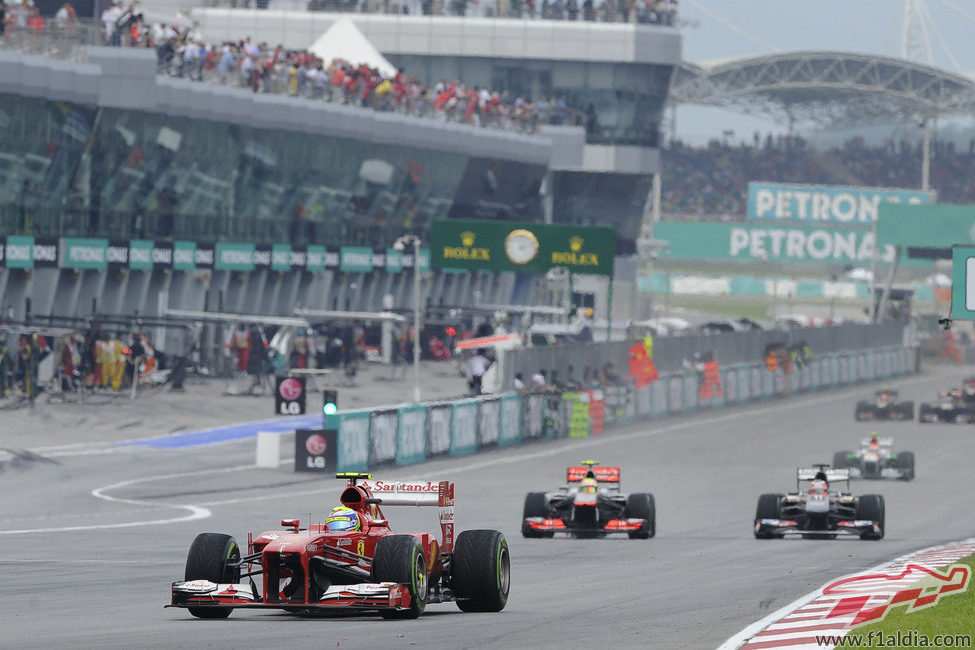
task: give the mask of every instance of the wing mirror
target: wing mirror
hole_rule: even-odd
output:
[[[295,518],[281,520],[281,526],[286,527],[293,528],[295,533],[299,531],[299,519]]]

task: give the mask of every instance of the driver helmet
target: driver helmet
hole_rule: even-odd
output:
[[[828,483],[824,480],[814,480],[810,482],[809,489],[809,495],[819,495],[824,496],[828,494]]]
[[[869,447],[872,449],[879,449],[879,442],[877,433],[872,432],[869,442]]]
[[[325,521],[325,530],[328,532],[344,532],[360,530],[361,526],[360,518],[356,512],[349,508],[344,506],[338,506],[333,509]]]
[[[580,493],[591,494],[595,494],[597,491],[597,483],[596,479],[592,478],[584,478],[580,483]]]

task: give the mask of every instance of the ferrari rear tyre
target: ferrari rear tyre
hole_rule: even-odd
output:
[[[185,567],[184,579],[188,581],[195,580],[205,580],[219,584],[237,584],[240,580],[240,549],[235,539],[229,535],[218,533],[201,533],[194,539],[189,550]],[[233,608],[202,607],[188,607],[190,614],[198,618],[215,619],[228,618]]]
[[[639,531],[628,533],[630,539],[649,539],[655,535],[655,501],[653,495],[648,493],[633,493],[627,499],[627,503],[625,512],[627,518],[635,518],[646,519],[648,523],[643,526]]]
[[[497,612],[503,610],[508,598],[510,583],[510,562],[508,546],[503,534],[496,530],[469,530],[458,533],[455,543],[452,561],[452,586],[457,599],[458,608],[466,612]]]
[[[525,518],[532,517],[547,517],[549,513],[546,501],[546,492],[534,492],[526,494],[523,512],[522,534],[525,538],[550,538],[554,536],[554,531],[536,531],[530,528],[524,521]]]
[[[841,451],[834,454],[832,467],[835,469],[849,468],[850,466],[849,455],[852,453],[848,451]]]
[[[761,494],[757,504],[755,520],[756,525],[763,519],[780,519],[781,503],[782,494],[774,493]],[[755,532],[756,539],[771,539],[784,537],[784,535],[761,532]]]
[[[885,505],[883,495],[868,494],[860,497],[857,504],[856,513],[856,518],[862,520],[869,520],[878,522],[879,529],[879,534],[871,532],[862,533],[860,537],[864,540],[878,540],[883,538],[885,533]]]
[[[417,619],[425,609],[428,592],[428,574],[424,552],[420,541],[412,535],[388,535],[381,538],[376,546],[372,562],[371,575],[372,582],[393,582],[407,586],[411,599],[410,608],[402,610],[387,609],[379,611],[381,617],[389,619]]]
[[[909,451],[899,452],[894,462],[894,467],[901,470],[903,480],[912,480],[915,476],[915,466],[914,453]]]

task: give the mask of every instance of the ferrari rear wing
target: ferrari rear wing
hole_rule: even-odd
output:
[[[451,552],[454,539],[454,483],[449,481],[401,481],[391,482],[379,480],[360,480],[356,483],[382,506],[435,506],[439,508],[439,518],[443,534],[442,552]],[[350,485],[357,479],[350,478]]]

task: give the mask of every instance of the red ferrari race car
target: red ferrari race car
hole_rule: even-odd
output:
[[[234,608],[282,609],[296,613],[309,613],[321,610],[376,611],[384,618],[417,618],[429,603],[455,601],[462,611],[498,612],[506,606],[510,583],[509,549],[504,535],[497,530],[466,530],[454,536],[454,483],[446,481],[398,482],[371,481],[370,474],[349,473],[336,475],[347,480],[340,503],[324,521],[301,529],[297,518],[280,521],[287,530],[274,530],[248,536],[246,555],[242,553],[236,539],[226,534],[200,533],[189,547],[184,580],[172,583],[170,606],[187,608],[192,615],[201,618],[226,618]],[[438,506],[442,538],[430,533],[393,534],[381,507],[400,505]]]
[[[557,532],[577,537],[600,537],[615,533],[627,533],[631,539],[647,539],[655,535],[655,503],[653,495],[648,493],[625,494],[620,492],[620,467],[598,467],[595,460],[585,460],[582,467],[567,467],[567,485],[552,492],[533,492],[526,495],[523,514],[522,534],[527,538],[553,537]]]

